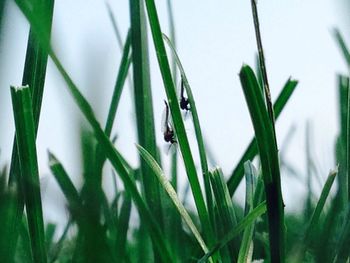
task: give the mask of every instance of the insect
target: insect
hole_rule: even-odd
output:
[[[172,144],[176,143],[174,130],[173,129],[170,124],[169,117],[169,108],[168,104],[164,99],[165,107],[166,105],[164,116],[163,114],[162,126],[162,130],[164,138],[164,139],[166,142],[170,142]]]
[[[190,109],[190,104],[188,98],[187,99],[184,95],[184,83],[183,79],[181,79],[181,83],[180,100],[180,108],[183,110],[189,111]]]

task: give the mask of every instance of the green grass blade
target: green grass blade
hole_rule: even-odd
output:
[[[221,168],[215,168],[211,173],[210,180],[211,178],[211,184],[215,198],[216,207],[218,211],[218,216],[216,224],[218,225],[219,233],[218,239],[220,239],[233,228],[237,225],[237,221],[232,201],[226,184],[224,178]],[[236,259],[238,254],[238,240],[234,240],[227,245],[231,260]]]
[[[234,229],[230,230],[230,232],[225,235],[225,237],[220,240],[210,251],[210,252],[205,255],[199,260],[198,259],[198,263],[203,263],[207,261],[209,257],[215,253],[218,250],[223,247],[229,242],[236,237],[237,237],[240,232],[247,228],[250,224],[254,223],[256,219],[262,215],[267,211],[266,204],[265,202],[264,202],[260,204],[255,208],[245,217],[236,225]]]
[[[146,6],[156,52],[159,66],[162,76],[165,89],[176,134],[178,142],[182,155],[185,167],[195,201],[196,206],[203,230],[204,230],[209,243],[213,240],[213,232],[211,228],[208,212],[206,208],[202,192],[200,186],[193,158],[186,133],[180,110],[175,88],[171,74],[169,63],[162,37],[162,34],[154,1],[152,0],[146,0]]]
[[[111,103],[110,104],[108,115],[106,123],[105,130],[106,135],[110,137],[115,117],[118,107],[121,95],[130,66],[131,62],[131,58],[129,56],[130,51],[131,47],[131,43],[130,32],[129,32],[126,39],[121,60],[117,77],[115,85]]]
[[[63,232],[58,241],[49,252],[49,261],[50,263],[54,263],[57,259],[59,256],[60,252],[61,252],[68,233],[69,228],[71,227],[72,221],[68,221],[65,227]]]
[[[83,213],[83,207],[82,200],[77,189],[75,187],[69,176],[65,170],[63,166],[54,155],[50,152],[48,152],[49,160],[49,166],[56,180],[64,194],[68,202],[72,215],[75,216]]]
[[[342,210],[347,207],[348,199],[348,187],[349,183],[348,172],[347,167],[350,162],[347,160],[348,152],[347,148],[348,142],[348,114],[349,104],[348,100],[349,96],[349,84],[350,82],[349,77],[342,75],[338,75],[338,93],[340,132],[337,142],[336,147],[336,157],[339,164],[339,171],[337,180],[339,186],[338,190],[338,194],[340,198]]]
[[[137,145],[137,149],[142,157],[154,172],[154,173],[162,186],[167,193],[180,214],[184,221],[188,226],[199,244],[204,252],[207,253],[208,249],[204,241],[199,232],[185,208],[178,197],[177,194],[171,184],[166,177],[164,173],[156,161],[148,151],[139,145]]]
[[[332,186],[336,176],[338,174],[338,170],[337,169],[335,170],[330,172],[328,177],[325,183],[318,201],[315,209],[311,217],[311,219],[306,229],[300,248],[298,252],[298,260],[302,260],[306,250],[310,244],[312,240],[315,235],[315,230],[317,226],[319,223],[320,216],[325,204],[330,192]]]
[[[38,128],[40,113],[44,87],[48,55],[45,49],[41,47],[33,29],[31,28],[29,34],[22,83],[22,85],[29,85],[31,92],[33,116],[34,121],[35,135]],[[22,191],[18,191],[16,212],[9,221],[10,225],[8,229],[8,234],[2,235],[7,237],[8,247],[9,248],[8,253],[14,255],[16,247],[18,231],[18,227],[22,218],[24,202],[24,199],[22,195]],[[42,1],[41,5],[35,4],[33,5],[33,9],[36,13],[44,30],[46,31],[47,36],[49,36],[51,31],[52,18],[53,14],[54,0]],[[18,158],[16,136],[13,145],[10,170],[9,183],[10,185],[14,184],[18,184],[18,179],[20,175],[20,166]],[[26,5],[23,1],[17,0],[18,3],[24,6]]]
[[[285,252],[284,249],[284,231],[284,207],[281,189],[278,153],[273,127],[264,103],[263,95],[253,71],[249,66],[244,65],[241,70],[239,75],[250,114],[253,125],[258,146],[262,169],[267,205],[267,210],[269,226],[269,231],[271,262],[284,262],[285,258],[284,257]]]
[[[266,67],[264,53],[263,49],[261,36],[259,22],[257,6],[257,1],[255,0],[251,0],[251,6],[254,23],[255,32],[257,44],[259,60],[261,74],[262,76],[263,84],[265,95],[265,100],[267,107],[267,109],[271,123],[274,137],[275,139],[275,143],[277,144],[274,124],[275,122],[275,118],[273,108],[270,91],[268,80]]]
[[[129,228],[129,224],[131,211],[131,201],[130,196],[126,193],[125,192],[122,205],[120,210],[120,214],[118,218],[117,227],[118,232],[117,236],[116,247],[116,252],[117,258],[124,258],[126,254],[127,234]]]
[[[338,252],[336,258],[335,263],[344,263],[349,261],[350,252],[349,248],[350,244],[350,205],[348,205],[347,214],[344,224],[343,228],[342,229],[340,238],[338,246]]]
[[[338,29],[334,29],[333,31],[334,37],[341,51],[347,65],[350,69],[350,53],[348,48],[343,37]]]
[[[245,211],[245,215],[249,214],[253,209],[254,205],[255,181],[257,177],[257,173],[255,168],[251,162],[247,161],[244,166],[245,170],[246,184],[246,192]],[[244,231],[237,262],[240,263],[250,262],[251,261],[253,246],[254,223],[246,227]]]
[[[34,120],[32,111],[31,94],[28,86],[23,87],[11,87],[11,93],[15,122],[18,154],[20,162],[21,177],[20,182],[24,191],[25,204],[26,208],[28,224],[30,235],[31,245],[34,262],[43,263],[47,262],[47,258],[45,242],[44,225],[42,210],[41,200],[40,185],[35,140],[35,133]]]
[[[157,156],[157,150],[155,134],[155,130],[152,97],[150,79],[147,34],[147,27],[143,1],[137,0],[130,0],[131,32],[132,57],[133,63],[134,91],[135,107],[138,139],[139,144],[152,154],[152,156]],[[159,184],[152,171],[141,158],[141,170],[142,180],[141,180],[146,202],[154,215],[160,226],[162,229],[164,226]]]
[[[201,130],[197,109],[195,103],[194,97],[182,64],[178,55],[173,45],[168,37],[163,33],[163,38],[166,42],[170,48],[175,59],[175,61],[180,71],[182,81],[183,81],[187,96],[190,104],[190,108],[194,126],[197,142],[200,158],[203,177],[207,204],[209,215],[213,218],[214,211],[213,205],[212,194],[210,184],[209,174],[208,167],[207,156],[205,148],[204,141]]]
[[[258,146],[254,137],[249,144],[249,145],[236,166],[233,171],[228,181],[227,182],[231,197],[235,192],[244,175],[244,163],[249,160],[253,161],[252,160],[258,153]],[[288,102],[296,87],[298,82],[292,79],[288,79],[274,104],[274,111],[276,120],[277,120],[285,106],[287,102]]]

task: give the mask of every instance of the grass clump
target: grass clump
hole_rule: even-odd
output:
[[[208,154],[200,123],[200,118],[190,81],[176,51],[175,26],[171,2],[167,2],[171,32],[170,38],[163,33],[154,0],[129,0],[130,28],[123,44],[113,13],[108,6],[108,12],[119,43],[122,48],[122,55],[105,125],[98,120],[90,103],[83,95],[53,49],[50,39],[54,2],[50,0],[15,0],[17,5],[29,23],[30,30],[22,84],[27,86],[11,89],[15,128],[15,138],[9,172],[5,166],[0,172],[0,262],[249,262],[262,259],[268,262],[347,262],[349,255],[348,247],[350,238],[349,211],[349,115],[349,76],[339,76],[339,105],[341,132],[336,144],[338,168],[330,173],[316,202],[311,201],[312,192],[305,202],[306,216],[298,214],[291,215],[285,214],[281,184],[281,167],[279,158],[275,122],[291,97],[298,82],[292,79],[288,79],[276,101],[272,104],[261,36],[256,1],[251,1],[259,62],[257,74],[249,65],[243,65],[239,73],[241,84],[254,130],[254,137],[230,175],[225,175],[220,167],[210,168],[208,162]],[[49,167],[66,200],[69,214],[63,233],[56,234],[56,225],[46,221],[43,216],[36,148],[36,137],[39,121],[48,58],[52,61],[66,83],[67,90],[89,125],[89,129],[82,129],[81,135],[83,158],[83,182],[81,188],[73,184],[72,178],[57,157],[49,151]],[[175,151],[171,159],[171,176],[169,180],[162,163],[155,132],[149,53],[150,48],[155,49],[175,135],[173,141],[181,159]],[[133,167],[114,144],[113,129],[116,115],[126,80],[131,70],[131,65],[134,109],[136,116],[137,143],[130,145],[139,151],[140,167]],[[187,179],[194,201],[194,209],[184,203],[179,195],[177,161],[183,162]],[[103,168],[107,162],[111,164],[115,185],[112,197],[108,196],[102,184],[106,172]],[[185,122],[192,122],[195,132],[195,141],[199,154],[200,170],[195,165],[195,157],[185,127]],[[238,204],[232,198],[244,177],[246,187],[245,204]],[[339,31],[334,32],[345,59],[349,62],[349,51]],[[334,197],[330,194],[334,181],[339,183]],[[179,77],[182,87],[180,94],[175,89]],[[186,110],[190,118],[185,119],[181,111]],[[152,40],[153,46],[148,46],[148,34]],[[0,22],[4,10],[0,4]]]

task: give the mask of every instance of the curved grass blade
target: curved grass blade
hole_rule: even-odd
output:
[[[204,144],[204,141],[201,130],[198,114],[193,94],[186,75],[183,67],[175,48],[168,37],[163,33],[163,38],[166,42],[170,48],[175,59],[175,61],[180,71],[181,79],[183,82],[190,105],[190,109],[192,114],[193,121],[193,125],[194,125],[197,142],[199,152],[204,183],[206,196],[206,200],[209,214],[213,222],[213,216],[214,212],[211,188],[210,183],[208,167],[207,156]]]
[[[235,192],[244,175],[244,163],[249,160],[253,161],[253,159],[258,153],[258,146],[254,137],[249,144],[249,145],[236,166],[233,171],[228,181],[227,182],[231,197]],[[280,115],[286,104],[289,100],[295,89],[298,83],[296,80],[288,79],[274,104],[274,110],[276,121]]]
[[[199,260],[198,259],[198,263],[203,263],[207,261],[209,257],[211,257],[215,252],[223,247],[229,242],[236,237],[242,231],[247,228],[250,224],[254,223],[256,219],[262,215],[267,211],[266,204],[265,202],[264,202],[260,204],[255,208],[245,217],[238,223],[234,229],[233,229],[223,238],[210,250],[210,252],[205,255]]]
[[[24,192],[24,196],[31,244],[32,253],[34,262],[43,263],[47,262],[45,235],[41,200],[40,185],[35,140],[35,128],[32,110],[31,94],[28,86],[23,87],[11,87],[11,93],[15,122],[17,146],[21,172],[20,183]]]
[[[130,0],[131,34],[133,68],[134,97],[136,118],[138,139],[139,144],[152,154],[152,156],[157,156],[157,148],[156,143],[153,107],[149,67],[148,47],[147,36],[147,27],[143,1],[139,0]],[[144,192],[145,199],[154,216],[161,228],[164,227],[162,207],[160,195],[160,189],[159,184],[151,170],[141,158],[141,181]]]
[[[271,262],[284,262],[285,258],[284,243],[284,206],[282,197],[279,166],[278,153],[273,127],[264,103],[263,95],[253,71],[249,66],[244,65],[241,70],[239,75],[250,114],[253,125],[258,146],[262,169],[266,197],[269,228],[270,249],[271,257]]]
[[[190,183],[196,206],[201,223],[203,231],[205,230],[205,234],[209,243],[213,241],[213,234],[207,209],[206,208],[203,196],[200,186],[193,158],[186,133],[177,98],[174,84],[172,78],[168,59],[162,37],[162,34],[154,1],[152,0],[146,0],[146,6],[151,30],[158,60],[159,67],[161,72],[166,93],[175,130],[188,178]]]
[[[257,175],[256,169],[250,161],[247,161],[244,166],[246,181],[246,192],[245,211],[245,215],[249,214],[253,210],[254,204],[254,195],[256,187],[255,182]],[[254,222],[252,224],[246,227],[244,231],[237,262],[242,263],[251,262],[253,244]]]
[[[167,193],[183,219],[190,229],[203,251],[203,252],[207,253],[208,249],[202,237],[185,208],[182,204],[170,182],[167,179],[162,170],[156,161],[149,152],[140,145],[136,145],[137,148],[141,156],[146,162],[154,172],[154,173],[162,186]]]

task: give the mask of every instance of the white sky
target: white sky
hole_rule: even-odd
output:
[[[277,123],[277,134],[280,145],[291,126],[296,125],[296,132],[287,152],[288,161],[305,175],[305,124],[308,119],[313,124],[313,155],[320,168],[323,178],[334,167],[333,146],[338,129],[337,114],[336,72],[346,72],[346,67],[331,34],[331,29],[336,26],[348,33],[341,20],[340,7],[334,0],[310,0],[260,1],[258,5],[263,42],[272,95],[275,99],[289,75],[300,81],[296,91]],[[203,132],[216,158],[226,175],[231,172],[251,138],[253,130],[238,77],[238,73],[243,62],[255,67],[256,44],[249,1],[199,1],[189,0],[173,2],[179,56],[184,66],[195,97]],[[53,30],[53,43],[67,70],[98,112],[97,114],[104,122],[121,55],[103,1],[95,0],[56,0]],[[63,215],[55,210],[63,211],[62,196],[48,170],[46,149],[53,151],[74,177],[74,181],[79,184],[80,167],[76,164],[79,144],[78,123],[82,116],[68,94],[62,81],[53,65],[49,62],[46,86],[38,137],[38,151],[41,174],[48,177],[44,194],[51,209],[44,210],[48,217],[55,221]],[[0,131],[1,165],[10,160],[13,132],[13,121],[9,85],[17,85],[21,83],[28,29],[26,21],[12,3],[5,8],[9,15],[5,18],[4,31],[0,48]],[[133,164],[137,164],[133,111],[129,89],[123,94],[117,116],[115,132],[119,135],[117,146]],[[160,121],[165,95],[154,52],[153,42],[150,42],[152,75],[152,87],[158,144],[164,145],[160,129]],[[294,196],[305,192],[303,184],[283,173],[283,187],[287,209],[299,208]],[[129,26],[128,1],[107,1],[111,4],[124,39]],[[163,32],[168,33],[166,1],[156,1]],[[190,124],[188,130],[190,138],[195,136]],[[107,179],[106,188],[111,189]],[[317,184],[314,189],[319,192]]]

